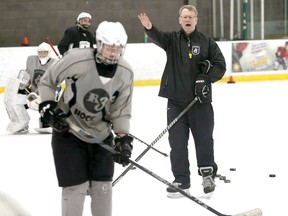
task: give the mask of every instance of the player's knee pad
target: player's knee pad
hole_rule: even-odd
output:
[[[112,215],[112,183],[109,181],[92,181],[89,190],[91,198],[91,206],[92,214],[96,216],[106,215],[108,216]]]
[[[78,195],[82,196],[82,195],[86,196],[88,188],[89,188],[89,182],[87,182],[89,181],[85,182],[81,184],[67,187],[63,187],[62,190],[62,195],[63,199],[64,197],[66,198],[76,196],[80,196]]]
[[[82,184],[73,186],[65,187],[62,188],[62,215],[73,215],[78,216],[82,215],[83,210],[84,206],[85,196],[86,196],[89,185],[89,184],[88,180],[87,182],[83,183]]]
[[[97,196],[98,198],[105,197],[110,197],[112,193],[112,185],[110,181],[92,181],[92,183],[90,189],[90,194],[93,195]]]

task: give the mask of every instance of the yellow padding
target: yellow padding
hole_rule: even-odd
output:
[[[253,75],[234,75],[232,74],[228,76],[224,76],[221,80],[217,81],[223,83],[223,82],[227,82],[232,78],[235,83],[240,82],[246,82],[265,81],[285,80],[288,80],[288,74],[271,74]],[[159,86],[160,84],[160,80],[135,80],[134,82],[134,86]],[[2,93],[5,91],[5,87],[0,87],[0,93]],[[62,84],[61,86],[62,88],[60,89],[64,90],[65,88],[65,84]]]

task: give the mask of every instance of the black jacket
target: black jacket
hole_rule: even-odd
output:
[[[93,34],[90,31],[86,30],[83,29],[77,26],[73,26],[65,30],[64,36],[63,37],[58,45],[58,49],[61,55],[62,55],[70,48],[75,48],[79,47],[79,42],[82,41],[87,41],[90,43],[90,47],[93,48],[93,43],[94,45],[95,41]]]
[[[196,75],[201,72],[196,63],[206,60],[209,60],[213,66],[208,75],[212,83],[213,83],[219,80],[224,76],[226,69],[226,63],[223,54],[215,41],[209,36],[200,32],[196,28],[194,32],[187,37],[182,29],[178,32],[163,32],[159,30],[154,26],[149,30],[145,30],[147,34],[152,40],[157,45],[165,50],[167,58],[167,60],[161,82],[159,96],[183,102],[189,102],[195,98],[195,83]],[[211,95],[207,102],[211,102],[212,98]],[[192,57],[189,57],[189,53],[192,53]]]

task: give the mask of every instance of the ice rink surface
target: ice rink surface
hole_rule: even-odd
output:
[[[218,173],[230,180],[230,184],[216,178],[216,189],[214,193],[208,196],[203,193],[201,183],[201,177],[197,175],[194,145],[191,135],[189,148],[190,154],[191,184],[190,194],[216,210],[224,214],[233,215],[255,208],[261,208],[264,216],[287,215],[287,199],[288,189],[287,184],[288,174],[287,170],[288,118],[288,81],[272,81],[270,82],[237,83],[233,84],[217,83],[213,85],[213,104],[215,115],[215,128],[214,132],[215,150],[215,158],[219,168]],[[13,216],[1,212],[1,207],[6,206],[4,193],[14,199],[33,216],[61,216],[61,190],[57,184],[50,143],[51,135],[44,135],[38,134],[32,129],[38,126],[38,112],[28,110],[31,118],[30,127],[30,133],[25,135],[11,135],[5,129],[9,121],[3,103],[3,94],[0,94],[0,103],[1,122],[0,129],[0,216]],[[170,199],[166,197],[166,185],[138,169],[128,171],[128,173],[113,187],[113,215],[118,216],[177,216],[210,216],[216,215],[186,197],[178,199]],[[135,87],[133,98],[133,115],[131,125],[131,134],[150,144],[166,127],[166,100],[157,96],[159,87]],[[170,169],[169,157],[164,156],[151,149],[138,163],[172,183],[173,179]],[[166,134],[153,146],[163,152],[169,154],[168,136]],[[148,147],[135,140],[132,160]],[[84,216],[91,216],[89,208],[89,196],[85,203]],[[116,164],[115,179],[126,169]],[[268,176],[275,173],[275,178]],[[236,171],[229,170],[236,167]]]

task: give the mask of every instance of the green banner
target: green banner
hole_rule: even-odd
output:
[[[243,12],[242,27],[242,40],[246,40],[248,39],[247,36],[247,25],[248,9],[248,0],[244,0],[243,3]]]

